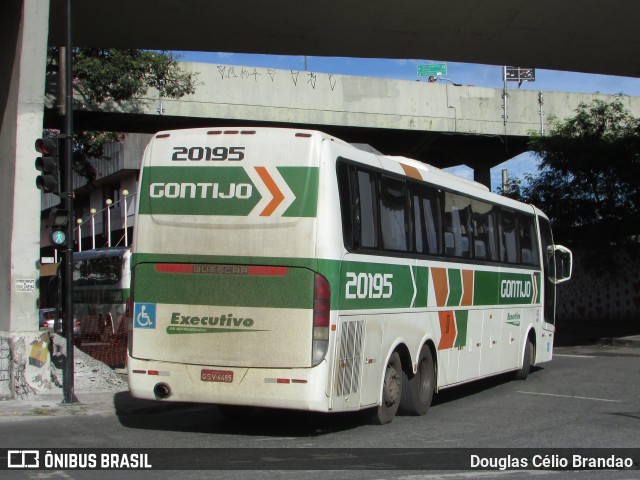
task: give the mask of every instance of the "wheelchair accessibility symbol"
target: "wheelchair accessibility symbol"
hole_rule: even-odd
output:
[[[134,310],[134,328],[156,329],[156,304],[144,303],[135,303]]]

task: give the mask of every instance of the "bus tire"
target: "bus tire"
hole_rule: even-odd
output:
[[[371,419],[372,423],[383,425],[391,422],[399,409],[402,393],[402,387],[403,375],[400,357],[398,353],[394,352],[389,359],[385,368],[384,379],[382,387],[382,399],[381,403],[373,412]]]
[[[522,365],[520,369],[516,371],[514,378],[517,380],[525,380],[528,376],[534,361],[533,355],[534,351],[534,347],[533,343],[530,338],[526,340],[524,353]]]
[[[413,377],[409,378],[405,371],[403,372],[402,391],[400,406],[400,411],[407,415],[421,416],[426,414],[431,404],[435,388],[435,367],[431,351],[428,345],[424,345],[421,350],[418,359],[417,371]]]

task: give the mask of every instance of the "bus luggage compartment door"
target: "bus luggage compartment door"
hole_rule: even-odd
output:
[[[167,263],[142,263],[135,267],[135,296],[132,357],[171,362],[235,367],[302,368],[311,366],[312,348],[314,287],[314,272],[305,268],[274,266]]]

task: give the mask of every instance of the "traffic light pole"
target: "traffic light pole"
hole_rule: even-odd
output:
[[[66,234],[67,241],[65,246],[63,258],[64,262],[63,275],[63,305],[67,345],[66,352],[66,360],[63,375],[63,391],[64,395],[63,404],[78,403],[74,393],[74,351],[73,330],[74,326],[73,305],[73,224],[73,178],[72,172],[73,154],[73,99],[72,76],[73,63],[72,46],[72,21],[71,0],[66,0],[66,45],[65,54],[66,58],[65,67],[65,116],[63,162],[62,184],[64,207],[69,215]]]

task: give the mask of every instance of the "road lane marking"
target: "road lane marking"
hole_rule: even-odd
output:
[[[597,356],[591,355],[587,355],[567,354],[560,354],[554,353],[554,357],[562,357],[581,358],[597,358]]]
[[[548,396],[568,398],[588,400],[597,401],[617,403],[624,403],[620,400],[604,399],[600,398],[588,397],[568,395],[556,394],[536,392],[518,391],[518,393],[536,395]]]

